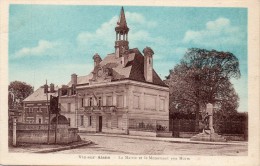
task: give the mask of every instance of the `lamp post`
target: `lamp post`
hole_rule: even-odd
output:
[[[47,80],[46,79],[46,84],[44,86],[44,92],[46,95],[47,101],[46,106],[47,104],[47,110],[49,118],[48,119],[48,128],[47,143],[49,144],[50,129],[50,112],[49,108],[48,95],[49,91],[48,90]]]

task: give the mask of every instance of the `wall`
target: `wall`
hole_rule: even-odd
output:
[[[17,138],[17,143],[28,143],[45,144],[49,142],[47,142],[48,134],[48,125],[30,124],[21,124],[17,123],[17,128],[16,132]],[[70,128],[66,125],[63,125],[59,124],[57,128],[57,143],[60,144],[65,144],[73,142],[80,141],[80,138],[78,134],[78,129],[76,128]],[[53,124],[50,129],[49,143],[55,143],[55,127]],[[12,134],[11,126],[9,129],[9,144],[12,139]]]
[[[132,119],[152,119],[165,120],[169,120],[169,93],[167,89],[168,88],[163,87],[155,86],[150,85],[150,86],[139,84],[141,85],[131,85],[129,88],[129,118]],[[136,103],[135,96],[139,96],[139,108],[136,107],[138,107]],[[161,109],[162,107],[160,102],[162,99],[164,100],[163,105],[163,109]]]
[[[43,124],[47,124],[48,122],[49,115],[47,109],[47,105],[46,101],[38,101],[34,102],[24,102],[24,108],[22,112],[23,116],[22,122],[27,123],[39,123],[39,119],[41,119],[41,123]]]

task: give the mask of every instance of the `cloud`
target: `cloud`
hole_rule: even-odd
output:
[[[31,47],[25,47],[15,52],[14,55],[15,58],[30,57],[35,56],[33,57],[50,56],[54,57],[61,56],[74,56],[72,55],[82,56],[84,55],[91,56],[98,52],[102,56],[103,56],[114,51],[115,33],[114,28],[118,20],[118,16],[113,16],[112,18],[105,22],[100,25],[94,32],[90,31],[85,31],[81,32],[73,39],[67,39],[71,42],[59,39],[54,41],[43,40],[39,40],[35,46]],[[163,46],[169,42],[165,38],[158,36],[156,36],[149,31],[157,26],[157,22],[146,19],[143,15],[135,12],[126,12],[126,17],[128,25],[130,29],[128,37],[129,39],[129,44],[131,48],[139,47],[141,52],[145,46],[149,46],[153,48]]]
[[[215,19],[217,20],[207,22],[205,26],[205,29],[198,31],[188,30],[185,34],[183,41],[185,43],[192,43],[200,45],[210,46],[221,45],[239,45],[243,39],[244,35],[243,34],[238,27],[231,25],[230,20],[226,18],[222,18]]]
[[[94,33],[86,31],[87,32],[82,32],[78,35],[76,39],[80,50],[86,52],[86,50],[89,54],[93,54],[97,52],[101,54],[106,54],[108,50],[109,50],[113,51],[115,38],[115,32],[114,28],[118,20],[118,16],[114,16],[109,20],[101,25]],[[162,45],[166,43],[166,39],[165,39],[161,37],[154,37],[154,36],[150,34],[149,29],[154,28],[157,26],[157,22],[148,20],[141,14],[137,13],[126,12],[126,18],[128,26],[130,29],[128,37],[130,42],[130,46],[133,47],[137,47],[141,45],[143,46],[144,44],[145,43],[149,45],[156,43]]]
[[[182,56],[186,53],[187,49],[186,47],[177,47],[174,52],[176,53],[174,54],[181,55]]]
[[[57,56],[67,54],[71,47],[71,45],[72,44],[61,41],[55,41],[39,40],[37,46],[33,47],[25,47],[15,52],[14,55],[15,58],[27,57],[34,56],[42,56],[46,55],[51,56]]]

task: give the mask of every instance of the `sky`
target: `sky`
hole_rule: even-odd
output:
[[[70,80],[71,73],[75,73],[80,76],[89,74],[93,68],[93,56],[96,52],[103,58],[108,54],[114,52],[114,43],[116,35],[114,30],[122,6],[91,6],[45,5],[10,5],[9,12],[9,82],[16,80],[23,81],[33,86],[35,90],[45,83],[46,79],[51,83],[58,85],[67,84]],[[162,79],[169,74],[169,70],[179,63],[188,48],[202,48],[210,50],[224,51],[233,53],[239,59],[240,63],[241,78],[231,80],[240,98],[239,112],[247,112],[247,108],[248,94],[247,90],[248,82],[248,74],[247,65],[248,61],[247,48],[247,9],[245,8],[175,7],[156,7],[124,6],[128,26],[130,29],[128,37],[130,48],[137,48],[141,51],[147,46],[151,47],[154,52],[154,68]]]

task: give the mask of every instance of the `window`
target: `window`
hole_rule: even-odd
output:
[[[81,115],[80,117],[81,121],[80,119],[80,125],[83,126],[84,124],[84,115]]]
[[[76,86],[73,84],[71,88],[71,95],[75,95],[76,93]]]
[[[28,114],[29,112],[29,108],[25,108],[25,114]]]
[[[145,109],[151,110],[155,110],[156,108],[156,96],[152,95],[145,95]]]
[[[113,102],[112,104],[112,96],[107,96],[106,101],[106,105],[108,106],[112,106]]]
[[[102,106],[102,97],[98,97],[98,106]]]
[[[33,113],[33,108],[31,106],[29,109],[29,113]]]
[[[71,119],[69,117],[68,119],[69,127],[71,123]]]
[[[81,106],[84,107],[84,98],[82,98],[81,101]]]
[[[39,121],[39,124],[41,124],[41,119],[37,120]]]
[[[140,100],[139,102],[140,98],[140,97],[136,95],[134,95],[134,106],[133,104],[134,108],[140,108]]]
[[[93,98],[91,96],[89,99],[89,106],[92,106],[93,104]]]
[[[67,89],[63,88],[61,90],[61,96],[64,96],[68,94],[68,93]]]
[[[117,107],[122,108],[123,106],[123,95],[117,95]]]
[[[49,123],[49,118],[47,117],[45,117],[45,123]]]
[[[69,103],[68,102],[67,107],[68,112],[71,112],[71,103]]]
[[[47,115],[48,111],[47,113],[47,108],[40,108],[42,113],[46,113]]]
[[[89,126],[93,125],[92,124],[92,118],[93,117],[89,116]]]
[[[165,104],[164,99],[160,99],[160,110],[163,111],[164,109],[164,102]]]
[[[117,128],[122,128],[122,116],[118,116],[117,119]]]

